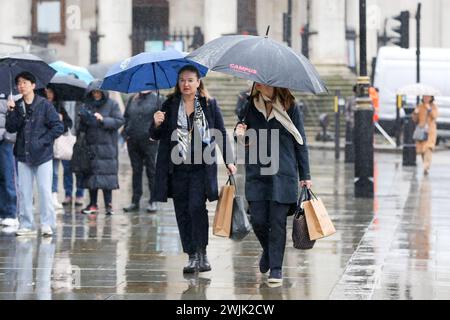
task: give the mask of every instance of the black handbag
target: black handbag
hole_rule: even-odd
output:
[[[231,231],[230,238],[234,240],[242,240],[248,235],[251,230],[251,226],[249,221],[245,207],[245,198],[237,194],[236,184],[235,181],[234,176],[230,176],[230,180],[231,184],[235,186],[235,194],[233,202],[232,220],[231,227]]]
[[[312,199],[309,191],[306,187],[302,187],[293,218],[293,227],[292,236],[293,244],[294,248],[299,249],[305,250],[312,249],[314,245],[316,240],[310,240],[307,225],[306,219],[302,205],[302,202]]]
[[[78,136],[75,144],[73,148],[73,155],[71,161],[71,165],[72,171],[76,174],[90,175],[92,169],[91,162],[96,156],[91,152],[86,140],[85,133],[81,132]]]

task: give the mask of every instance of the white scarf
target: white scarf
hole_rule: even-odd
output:
[[[269,121],[274,118],[279,121],[284,128],[289,131],[297,142],[301,145],[305,144],[304,143],[303,139],[300,133],[296,127],[293,123],[290,117],[277,97],[277,100],[273,101],[261,93],[253,99],[254,103],[257,110],[262,113],[267,121]],[[266,101],[272,103],[272,111],[268,117],[265,105]]]

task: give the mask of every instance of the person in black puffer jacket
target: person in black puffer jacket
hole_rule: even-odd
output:
[[[113,214],[112,203],[112,190],[119,188],[118,177],[118,129],[124,124],[124,119],[117,103],[111,99],[106,91],[101,90],[101,80],[94,80],[89,86],[85,105],[79,113],[80,119],[80,126],[79,131],[85,133],[86,137],[86,141],[90,152],[94,155],[90,165],[91,171],[85,175],[84,186],[89,189],[90,197],[90,204],[81,212],[85,214],[93,214],[98,212],[97,198],[99,189],[102,189],[103,193],[106,210],[106,214],[110,215]]]

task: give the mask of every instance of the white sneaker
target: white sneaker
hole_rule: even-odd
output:
[[[41,232],[42,236],[47,237],[51,237],[53,234],[52,228],[49,226],[44,226],[41,228]]]
[[[19,222],[17,218],[6,218],[1,221],[1,225],[4,226],[11,227],[18,226],[19,224]]]
[[[37,231],[35,230],[30,229],[26,228],[20,228],[20,229],[16,231],[16,236],[33,236],[37,235]]]
[[[55,209],[63,209],[63,205],[60,203],[59,203],[58,199],[58,195],[57,193],[53,193],[53,204]]]
[[[15,234],[18,230],[18,226],[5,226],[7,227],[3,227],[1,230],[2,233],[10,235],[11,234]]]

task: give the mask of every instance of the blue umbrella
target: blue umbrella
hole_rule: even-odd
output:
[[[86,84],[90,84],[94,79],[94,78],[86,68],[81,67],[69,64],[63,61],[57,61],[50,64],[50,66],[56,70],[58,76],[74,76],[78,79],[83,80]]]
[[[0,57],[0,93],[7,93],[9,94],[17,92],[15,88],[14,80],[16,76],[22,72],[27,71],[33,74],[36,79],[36,89],[44,88],[57,71],[52,68],[40,58],[34,55],[26,53],[18,53]]]
[[[176,86],[178,79],[178,71],[186,65],[193,65],[198,69],[202,77],[209,71],[207,67],[185,58],[186,54],[172,49],[149,53],[147,52],[136,55],[112,66],[106,75],[101,88],[105,90],[111,90],[126,93],[132,93],[149,90],[169,89]]]

